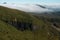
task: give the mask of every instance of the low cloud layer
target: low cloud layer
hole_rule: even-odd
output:
[[[49,12],[54,10],[48,9],[49,8],[57,8],[59,6],[55,7],[56,5],[55,6],[49,5],[44,7],[48,7],[45,9],[40,7],[34,4],[0,4],[0,5],[11,8],[20,10],[28,12]]]

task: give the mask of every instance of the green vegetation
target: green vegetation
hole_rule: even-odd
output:
[[[51,22],[52,22],[52,19],[50,19],[50,17],[44,15],[44,16],[38,16],[38,15],[37,16],[36,15],[34,16],[28,13],[22,11],[16,10],[16,9],[10,9],[10,8],[6,8],[6,7],[0,6],[0,40],[59,40],[60,37],[60,34],[59,34],[60,32],[58,31],[57,30],[51,27]],[[11,22],[11,21],[15,22],[15,21],[18,21],[18,22],[32,23],[34,25],[39,29],[36,30],[35,31],[25,30],[25,31],[17,30],[18,29],[11,25],[10,24],[3,21],[8,21],[8,22]],[[53,21],[56,22],[56,20],[59,20],[59,18],[58,19],[55,19]],[[57,23],[59,23],[57,22]]]

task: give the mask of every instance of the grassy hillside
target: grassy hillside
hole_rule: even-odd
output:
[[[52,28],[51,27],[50,23],[46,21],[45,23],[44,20],[38,18],[32,15],[25,12],[14,9],[11,9],[6,7],[0,6],[0,40],[59,40],[59,32]],[[5,22],[5,21],[9,22],[13,21],[11,22],[18,22],[16,21],[20,22],[24,23],[22,22],[27,23],[31,23],[35,26],[36,26],[37,29],[33,31],[27,30],[23,31],[19,30],[18,31],[16,27],[10,24]],[[55,35],[56,32],[57,35]],[[52,30],[53,30],[53,31],[52,32]],[[54,34],[54,32],[55,32],[55,33]]]
[[[17,29],[12,26],[1,21],[0,22],[0,40],[27,40],[25,39],[33,40],[33,33],[29,31],[30,32],[25,31],[27,32],[22,32],[17,30]],[[26,33],[26,34],[25,35],[25,33]]]
[[[13,9],[11,9],[4,7],[0,6],[0,19],[10,21],[15,21],[16,18],[16,21],[25,22],[33,22],[31,23],[36,24],[39,25],[37,24],[41,25],[39,23],[43,24],[41,23],[43,23],[42,20],[39,20],[33,16],[29,14],[28,14],[25,12]],[[40,21],[41,22],[39,22],[39,21]]]

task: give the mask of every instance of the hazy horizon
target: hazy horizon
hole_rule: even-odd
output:
[[[5,2],[7,2],[9,4],[38,4],[47,5],[45,4],[50,5],[48,4],[53,5],[51,4],[55,5],[59,5],[60,4],[60,0],[13,0],[15,1],[9,0],[1,0],[0,3],[1,4]]]
[[[60,10],[60,0],[13,0],[15,1],[9,0],[2,0],[0,1],[0,5],[2,5],[8,7],[17,9],[30,12],[41,12],[50,11],[58,9]],[[36,5],[30,5],[32,4],[36,4],[41,5],[47,8],[45,8],[45,9],[40,7]],[[5,2],[6,4],[7,5],[4,4]],[[54,9],[51,9],[52,8]]]

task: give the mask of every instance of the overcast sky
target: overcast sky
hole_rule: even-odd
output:
[[[0,0],[0,4],[4,2],[6,2],[10,4],[10,3],[21,4],[60,4],[60,0]]]

